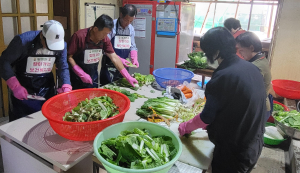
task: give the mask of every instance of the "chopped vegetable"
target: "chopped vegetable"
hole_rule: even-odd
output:
[[[150,90],[150,93],[155,93],[155,91],[154,90]]]
[[[185,61],[182,65],[185,69],[187,69],[191,71],[193,71],[197,69],[203,69],[207,68],[207,59],[204,54],[203,52],[196,52],[188,54],[189,60]]]
[[[87,99],[78,103],[78,105],[69,112],[66,112],[63,118],[64,121],[77,122],[88,122],[102,120],[116,115],[120,113],[119,112],[118,107],[114,104],[112,99],[110,97],[106,96],[102,96],[100,97],[96,97],[90,100]]]
[[[131,131],[126,130],[121,132],[117,138],[111,138],[106,140],[102,142],[98,150],[99,154],[105,159],[112,164],[126,168],[135,169],[145,169],[154,168],[163,165],[167,163],[173,159],[177,153],[177,150],[174,145],[171,137],[167,136],[153,136],[147,131],[149,130],[136,128]]]
[[[280,105],[275,103],[273,106],[273,111],[284,111],[284,107]]]
[[[276,120],[282,123],[287,126],[300,130],[300,113],[295,110],[289,112],[279,111],[274,113],[274,115],[273,115]]]
[[[107,89],[119,92],[127,96],[131,102],[134,102],[136,99],[141,98],[148,98],[145,96],[141,95],[137,93],[130,93],[132,92],[125,90],[127,89],[122,89],[116,86],[108,85],[104,86],[105,89]]]
[[[132,67],[137,68],[137,66],[132,64],[131,60],[129,58],[125,59],[130,63],[126,65],[130,66],[128,67]]]
[[[187,99],[192,97],[194,95],[191,93],[188,93],[184,94]]]

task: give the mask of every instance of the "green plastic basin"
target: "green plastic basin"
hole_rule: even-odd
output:
[[[94,141],[93,146],[95,155],[109,173],[167,173],[169,170],[173,165],[179,158],[182,152],[182,144],[178,136],[167,128],[161,126],[154,123],[137,121],[132,121],[134,122],[124,122],[112,125],[106,128],[97,135]],[[107,139],[117,137],[120,133],[122,131],[135,129],[133,128],[138,128],[145,129],[149,130],[149,131],[152,136],[161,135],[165,135],[171,137],[174,145],[178,151],[175,157],[169,162],[164,165],[155,168],[147,169],[131,169],[125,168],[112,164],[107,161],[98,153],[98,149],[101,145],[101,142]]]

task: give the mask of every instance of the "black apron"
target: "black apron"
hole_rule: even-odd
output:
[[[104,55],[102,61],[102,66],[100,75],[100,79],[101,85],[105,85],[109,83],[111,83],[123,77],[121,74],[114,65],[110,59],[107,55]],[[120,57],[124,59],[128,58],[129,54],[131,50],[129,49],[121,49],[115,48],[114,43],[115,45],[115,37],[117,36],[131,36],[129,35],[123,35],[118,33],[119,21],[118,19],[116,26],[116,35],[111,40],[115,53]],[[127,70],[129,69],[127,68],[126,68]]]
[[[55,95],[55,84],[53,75],[51,67],[51,73],[34,74],[26,72],[27,62],[29,57],[40,58],[42,57],[48,59],[52,57],[58,58],[57,54],[53,55],[36,55],[37,50],[36,46],[39,39],[35,39],[28,52],[24,57],[12,64],[15,69],[16,77],[20,83],[27,91],[29,95],[32,95],[44,97],[46,100],[50,98]],[[23,117],[41,110],[42,105],[46,101],[30,99],[26,100],[20,100],[14,97],[12,92],[10,98],[11,102],[9,103],[13,105],[11,105],[9,121],[12,121]],[[39,70],[45,68],[35,68]]]
[[[82,68],[84,72],[88,74],[92,78],[93,84],[85,83],[83,83],[81,79],[76,75],[72,69],[70,69],[70,78],[73,90],[77,89],[90,88],[98,88],[98,64],[99,62],[94,63],[90,64],[86,64],[84,61],[85,51],[88,50],[92,50],[94,49],[89,49],[88,43],[85,43],[85,48],[74,55],[73,58],[78,66]],[[99,46],[99,50],[103,48],[103,41],[100,41],[97,46]],[[69,67],[72,68],[72,67],[69,63]],[[87,34],[87,38],[88,36],[90,34]],[[88,32],[90,31],[89,29]]]

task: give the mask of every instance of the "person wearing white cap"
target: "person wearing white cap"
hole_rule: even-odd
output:
[[[70,77],[67,60],[67,45],[64,41],[64,30],[61,24],[58,21],[50,20],[45,22],[42,30],[34,31],[29,31],[19,35],[15,36],[6,49],[2,53],[0,60],[0,75],[6,82],[11,91],[10,100],[10,109],[9,122],[25,116],[31,114],[40,110],[44,102],[55,94],[55,84],[52,69],[55,62],[56,65],[59,89],[56,90],[59,93],[71,91],[72,87],[70,81]]]

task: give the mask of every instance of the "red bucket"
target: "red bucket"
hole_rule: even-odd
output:
[[[130,108],[130,101],[127,96],[121,93],[115,91],[103,89],[82,89],[60,94],[53,97],[46,101],[42,107],[42,111],[43,115],[47,118],[51,126],[56,133],[63,137],[71,140],[80,141],[90,141],[94,139],[98,133],[104,129],[109,126],[123,121],[125,114]],[[102,96],[108,96],[112,98],[114,103],[119,107],[119,114],[104,120],[95,121],[91,122],[71,122],[63,121],[63,117],[66,112],[70,111],[78,105],[78,103],[86,99],[86,98],[91,99],[95,97],[99,97]]]
[[[298,99],[300,99],[300,82],[289,80],[285,80],[277,79],[279,80],[274,80],[271,82],[274,90],[276,94],[285,98],[297,100]]]

